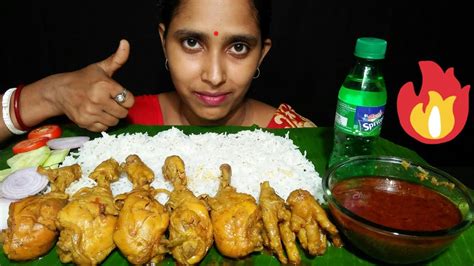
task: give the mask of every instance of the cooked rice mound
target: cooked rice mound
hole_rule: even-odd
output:
[[[306,189],[323,203],[321,180],[313,165],[290,139],[288,134],[284,137],[278,136],[260,129],[240,131],[234,134],[228,134],[208,133],[187,135],[177,128],[172,128],[150,137],[147,133],[140,133],[113,135],[102,133],[102,137],[96,138],[86,143],[76,152],[71,153],[65,160],[62,165],[71,165],[77,162],[82,167],[83,177],[74,183],[66,190],[67,194],[72,194],[81,188],[94,186],[95,182],[87,177],[99,163],[112,157],[119,162],[123,162],[128,155],[136,154],[155,172],[155,180],[151,185],[156,188],[173,189],[171,184],[163,179],[161,168],[167,156],[174,155],[180,156],[185,163],[188,180],[188,186],[196,195],[207,194],[214,197],[219,185],[220,165],[226,163],[232,166],[232,185],[240,192],[251,194],[254,198],[258,199],[261,182],[268,180],[280,197],[286,199],[291,192],[296,189]],[[132,190],[132,185],[124,175],[118,181],[111,184],[112,191],[114,196]],[[157,199],[163,203],[168,198],[163,194]]]

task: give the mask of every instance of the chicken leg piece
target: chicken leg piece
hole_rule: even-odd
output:
[[[251,195],[243,193],[238,193],[234,187],[230,186],[231,168],[227,163],[220,166],[221,173],[219,190],[214,198],[208,197],[207,199],[211,209],[211,219],[213,227],[214,237],[215,242],[218,249],[223,255],[233,258],[240,258],[246,256],[255,251],[259,251],[263,249],[262,241],[262,219],[261,212],[256,203],[256,201]]]
[[[149,186],[154,179],[154,172],[136,155],[131,155],[126,158],[126,162],[121,165],[122,170],[127,173],[128,179],[132,182],[134,187],[131,192],[119,195],[115,199],[115,204],[120,211],[115,230],[113,236],[114,242],[130,263],[136,265],[140,265],[148,263],[157,263],[164,259],[164,255],[167,250],[161,242],[169,223],[169,215],[165,207],[158,202],[155,198],[158,191]]]
[[[63,167],[52,170],[40,167],[36,170],[41,174],[48,176],[51,186],[51,192],[43,195],[36,195],[25,198],[11,204],[9,209],[8,228],[6,229],[3,250],[9,259],[19,261],[35,259],[47,253],[57,241],[58,231],[55,223],[58,212],[67,204],[68,195],[64,193],[65,189],[74,181],[81,177],[81,169],[79,165],[75,165]]]
[[[110,189],[110,183],[118,179],[120,174],[119,165],[113,158],[100,163],[89,176],[97,182],[97,186],[90,188],[86,187],[81,189],[72,196],[70,201],[58,214],[57,226],[60,230],[60,236],[57,245],[57,251],[61,262],[66,263],[70,262],[80,265],[96,265],[103,261],[115,247],[113,239],[113,232],[116,224],[118,212],[114,204],[112,193]]]
[[[171,156],[166,158],[165,163],[162,169],[164,178],[172,182],[174,189],[170,194],[169,200],[166,205],[171,213],[169,232],[169,242],[168,247],[171,251],[174,258],[181,264],[186,265],[198,264],[207,253],[213,242],[213,230],[208,208],[206,203],[202,199],[198,199],[186,186],[187,180],[184,163],[179,156]]]

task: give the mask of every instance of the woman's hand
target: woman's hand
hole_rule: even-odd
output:
[[[77,71],[59,74],[49,77],[51,86],[45,90],[45,98],[52,104],[55,115],[59,115],[64,114],[80,127],[93,131],[103,131],[117,124],[121,118],[125,118],[128,113],[128,109],[134,105],[134,96],[128,91],[124,102],[120,104],[116,102],[113,98],[124,90],[122,86],[112,79],[112,75],[127,61],[130,49],[128,41],[122,40],[116,52],[106,59],[100,62],[95,63]]]
[[[127,61],[130,49],[129,42],[122,40],[116,52],[107,59],[90,65],[77,71],[52,75],[25,86],[22,91],[19,99],[20,113],[23,123],[28,126],[33,127],[49,118],[61,115],[65,115],[80,127],[96,132],[104,131],[118,123],[120,119],[127,117],[128,109],[134,105],[134,97],[131,92],[127,92],[125,102],[117,103],[113,98],[118,94],[123,92],[124,88],[112,79],[112,75]],[[0,142],[8,138],[11,134],[2,120],[0,126]],[[20,128],[13,108],[13,96],[10,100],[10,117],[15,127]]]

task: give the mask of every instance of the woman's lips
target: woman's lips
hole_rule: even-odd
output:
[[[228,94],[219,94],[215,95],[199,93],[196,92],[195,94],[201,102],[202,102],[207,105],[212,106],[217,106],[223,103],[226,99]]]

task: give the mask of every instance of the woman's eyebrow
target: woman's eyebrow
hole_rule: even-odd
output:
[[[180,39],[181,38],[193,38],[199,40],[206,40],[210,37],[209,36],[202,32],[191,30],[183,29],[181,29],[174,32],[173,36],[176,38]]]
[[[244,34],[236,34],[238,35],[233,35],[225,36],[224,38],[227,43],[232,43],[243,42],[248,44],[252,46],[257,45],[258,41],[258,38],[252,35]]]

